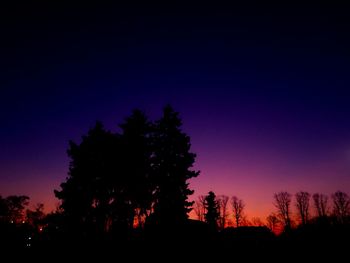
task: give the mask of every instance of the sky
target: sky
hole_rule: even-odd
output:
[[[347,8],[336,3],[331,4],[316,3],[308,5],[284,4],[236,4],[231,6],[181,5],[164,6],[156,5],[74,5],[31,3],[8,6],[1,8],[0,79],[0,195],[5,196],[12,194],[25,194],[31,197],[32,204],[43,201],[50,212],[58,202],[53,193],[67,177],[69,161],[66,153],[69,140],[78,141],[100,119],[109,130],[117,131],[120,123],[136,108],[142,109],[152,119],[160,118],[163,106],[169,103],[179,112],[183,120],[183,130],[191,137],[192,149],[197,155],[195,168],[201,171],[200,177],[191,180],[191,186],[195,191],[193,199],[212,190],[218,195],[238,196],[245,201],[247,216],[265,218],[273,209],[273,194],[280,191],[296,192],[301,190],[328,194],[340,190],[350,193],[350,92],[349,88],[350,52],[350,21]]]

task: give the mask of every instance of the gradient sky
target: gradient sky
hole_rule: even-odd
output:
[[[101,120],[109,130],[117,130],[117,125],[135,108],[142,108],[152,119],[160,117],[162,107],[169,102],[180,113],[184,122],[183,130],[191,136],[193,151],[198,155],[196,166],[202,174],[190,182],[196,197],[212,190],[217,194],[236,195],[245,201],[248,216],[266,217],[272,209],[273,193],[284,190],[294,193],[300,190],[330,194],[338,190],[349,192],[350,186],[350,48],[350,28],[349,11],[344,6],[318,4],[310,6],[274,5],[238,5],[230,7],[203,6],[95,6],[91,5],[75,6],[18,5],[2,8],[1,14],[0,73],[0,194],[4,196],[11,194],[28,194],[33,202],[46,202],[49,211],[58,203],[52,192],[67,177],[68,163],[66,152],[69,140],[79,141],[96,120]]]

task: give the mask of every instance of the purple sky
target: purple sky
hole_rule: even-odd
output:
[[[272,209],[272,194],[283,189],[294,193],[300,190],[330,194],[338,190],[348,191],[350,187],[350,131],[349,50],[349,20],[345,9],[319,5],[302,9],[277,6],[270,8],[239,6],[232,8],[182,8],[162,9],[123,7],[98,8],[87,6],[80,8],[22,7],[10,8],[0,22],[6,39],[1,43],[0,150],[0,194],[4,196],[11,194],[28,194],[34,202],[45,202],[51,210],[56,202],[52,193],[66,177],[69,161],[66,155],[69,140],[79,141],[96,120],[101,120],[107,128],[115,131],[119,123],[135,108],[141,108],[153,119],[160,117],[162,107],[169,102],[181,115],[184,122],[183,130],[191,136],[194,153],[198,154],[196,166],[202,174],[191,182],[196,197],[212,190],[217,194],[236,195],[245,200],[248,215],[265,217]]]

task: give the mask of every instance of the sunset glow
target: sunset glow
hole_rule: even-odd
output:
[[[263,221],[273,210],[273,193],[287,191],[293,194],[300,190],[323,193],[329,196],[337,190],[348,191],[350,187],[350,144],[349,41],[345,22],[330,18],[342,16],[326,13],[323,8],[313,13],[287,9],[285,14],[268,10],[260,14],[260,8],[252,10],[241,7],[241,9],[223,10],[210,16],[197,10],[185,14],[175,15],[183,9],[164,11],[129,17],[121,13],[109,13],[110,20],[97,16],[94,21],[78,22],[86,18],[81,11],[66,11],[67,20],[61,20],[60,10],[50,10],[52,17],[45,12],[29,14],[22,11],[24,15],[9,20],[9,27],[5,33],[2,60],[0,109],[1,115],[0,144],[0,195],[24,194],[30,197],[31,206],[42,201],[47,212],[55,210],[58,202],[53,193],[66,178],[70,161],[66,154],[69,140],[79,142],[96,120],[101,120],[109,130],[118,131],[118,125],[135,108],[140,108],[153,120],[159,118],[162,107],[169,103],[182,115],[183,129],[191,138],[192,150],[197,156],[195,166],[202,174],[189,182],[195,193],[190,200],[213,191],[218,195],[238,196],[245,201],[247,218],[260,217]],[[252,11],[260,15],[251,16]]]

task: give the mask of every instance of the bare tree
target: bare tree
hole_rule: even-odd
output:
[[[340,223],[344,223],[346,219],[350,214],[350,199],[348,195],[344,192],[338,191],[332,195],[333,203],[333,211],[335,216],[336,216]]]
[[[236,225],[236,227],[239,227],[241,224],[244,217],[243,214],[245,206],[244,201],[235,196],[233,196],[231,200],[232,200],[232,202],[233,214]]]
[[[227,210],[228,205],[229,197],[225,195],[222,195],[217,198],[217,199],[219,206],[219,214],[220,212],[219,221],[219,227],[220,229],[224,229],[226,225],[227,219],[229,214],[228,213],[228,208]]]
[[[302,225],[303,225],[307,224],[309,217],[309,212],[310,194],[307,192],[301,191],[297,193],[296,192],[295,198],[296,196],[296,206],[298,214],[299,217]]]
[[[201,195],[198,197],[198,201],[202,209],[202,213],[201,211],[203,217],[203,221],[205,221],[205,219],[204,215],[205,215],[207,211],[206,210],[206,197],[205,195]]]
[[[199,200],[196,200],[194,204],[194,211],[196,215],[198,220],[200,221],[204,221],[203,205],[202,204]]]
[[[203,222],[205,221],[205,217],[204,216],[206,213],[205,197],[204,195],[200,195],[193,205],[194,211],[196,215],[198,220]]]
[[[280,193],[275,193],[274,196],[275,201],[274,204],[278,211],[278,214],[284,226],[284,229],[290,229],[291,227],[290,210],[291,198],[291,194],[287,192],[278,192]]]
[[[317,213],[317,215],[319,218],[323,218],[327,217],[328,205],[328,196],[323,194],[315,193],[313,196],[314,205]]]
[[[275,213],[271,213],[266,219],[268,228],[273,232],[275,233],[277,229],[278,223],[280,222],[276,214]]]

